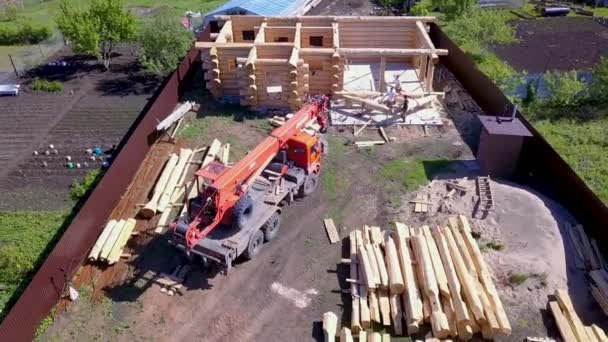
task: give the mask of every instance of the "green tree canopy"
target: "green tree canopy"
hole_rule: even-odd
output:
[[[448,20],[456,18],[462,15],[472,9],[477,5],[478,1],[476,0],[431,0],[432,7],[437,9],[443,13],[445,13],[446,17]]]
[[[76,8],[69,0],[62,0],[60,4],[60,13],[56,20],[60,30],[71,43],[75,52],[93,55],[103,62],[104,68],[109,69],[111,55],[116,44],[122,42],[134,40],[136,30],[135,17],[123,8],[121,0],[92,0],[89,9]]]
[[[157,14],[154,18],[143,26],[139,36],[140,48],[140,61],[148,71],[158,74],[165,74],[174,70],[181,59],[188,51],[191,48],[194,37],[192,33],[183,26],[173,17],[161,12]]]

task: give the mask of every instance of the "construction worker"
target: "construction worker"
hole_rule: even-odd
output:
[[[407,94],[403,93],[403,103],[401,116],[404,122],[405,122],[408,109],[408,98]]]
[[[392,108],[395,103],[397,98],[397,94],[394,89],[392,87],[385,97],[383,102],[387,107]]]

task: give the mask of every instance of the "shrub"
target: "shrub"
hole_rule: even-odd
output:
[[[61,82],[57,81],[50,81],[42,79],[37,78],[35,79],[34,79],[31,85],[31,89],[35,91],[54,92],[58,92],[63,91],[63,85]]]
[[[505,11],[487,10],[478,10],[471,10],[469,14],[457,18],[446,23],[444,30],[460,47],[469,52],[479,52],[485,44],[509,44],[517,41],[514,28],[508,23],[509,17]]]
[[[432,7],[437,9],[446,15],[446,19],[449,20],[457,18],[470,11],[477,5],[477,0],[431,0]]]
[[[70,193],[70,197],[77,202],[86,199],[90,193],[95,187],[101,178],[102,172],[98,170],[93,170],[86,174],[82,181],[75,180],[71,187]]]
[[[427,1],[419,1],[421,2],[417,2],[411,10],[411,14],[415,15],[416,16],[425,16],[430,15],[433,9],[431,3]]]
[[[585,92],[586,86],[584,82],[579,80],[576,71],[572,70],[564,73],[558,72],[549,72],[545,73],[544,78],[549,92],[549,96],[547,100],[547,104],[554,107],[566,107],[575,106],[585,101]]]
[[[5,21],[13,21],[17,20],[18,10],[16,6],[11,4],[7,5],[5,5],[4,9],[4,13],[2,19]]]
[[[0,45],[7,45],[30,44],[36,44],[51,37],[51,30],[47,27],[34,28],[28,23],[22,23],[18,28],[6,27],[0,27]]]
[[[592,78],[590,86],[590,90],[591,100],[595,102],[602,103],[608,102],[608,58],[603,56],[600,62],[594,69],[592,73]]]

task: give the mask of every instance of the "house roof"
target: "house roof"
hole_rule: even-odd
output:
[[[231,9],[238,8],[260,15],[271,16],[275,16],[280,15],[291,6],[300,0],[231,0],[206,14],[208,16],[216,14],[220,14]]]

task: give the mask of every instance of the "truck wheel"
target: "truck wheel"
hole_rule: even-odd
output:
[[[270,241],[274,238],[275,238],[279,230],[280,224],[280,216],[279,212],[276,212],[272,214],[272,215],[261,228],[264,234],[264,240],[266,241]]]
[[[247,226],[252,215],[253,209],[253,201],[249,194],[246,194],[239,199],[234,207],[232,212],[233,220],[233,226],[239,231],[243,229]]]
[[[299,193],[298,196],[302,198],[311,195],[316,189],[318,185],[318,175],[315,173],[310,173],[306,178],[306,179],[299,189]]]
[[[264,242],[264,235],[262,231],[258,229],[251,237],[247,248],[244,252],[243,254],[245,258],[249,260],[256,256],[259,253]]]

